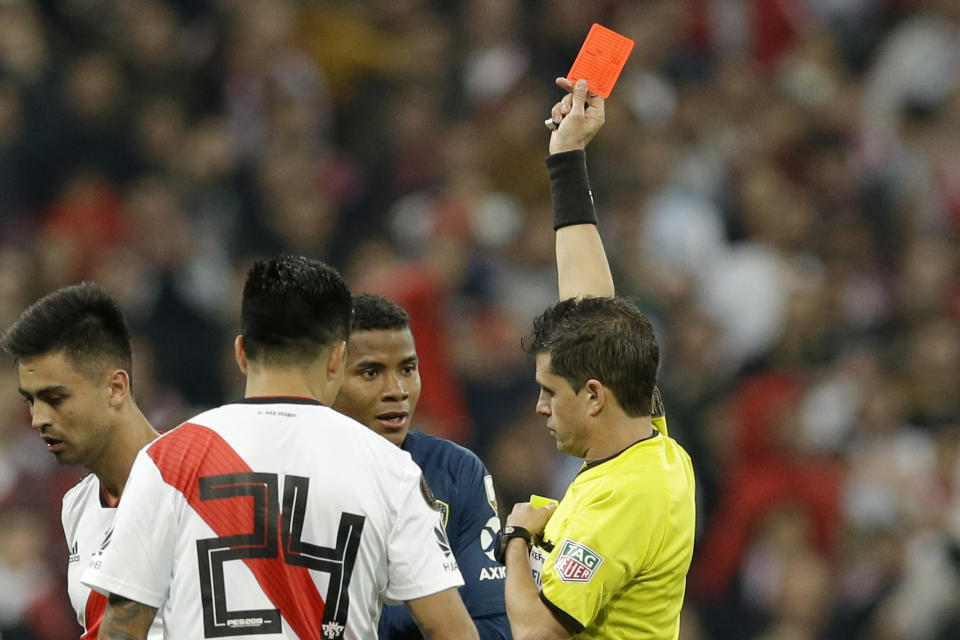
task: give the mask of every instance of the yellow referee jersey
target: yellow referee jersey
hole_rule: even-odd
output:
[[[540,575],[542,600],[560,617],[580,630],[577,639],[677,639],[679,632],[679,618],[685,590],[686,575],[692,558],[695,524],[695,495],[694,476],[690,458],[678,443],[657,430],[653,436],[635,444],[611,458],[584,465],[545,528],[542,547],[547,554]]]

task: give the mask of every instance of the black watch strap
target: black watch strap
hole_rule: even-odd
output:
[[[523,538],[529,547],[532,541],[532,537],[529,531],[522,527],[509,525],[504,527],[502,532],[501,532],[495,555],[496,561],[501,564],[505,564],[505,557],[507,546],[510,540],[514,538]]]

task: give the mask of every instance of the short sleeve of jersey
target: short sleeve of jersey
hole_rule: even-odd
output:
[[[167,598],[175,548],[175,530],[178,520],[178,503],[183,497],[163,481],[159,471],[144,449],[137,455],[117,511],[114,527],[106,536],[100,551],[83,575],[81,582],[104,594],[114,593],[158,609]]]
[[[460,480],[457,487],[457,503],[451,506],[452,518],[456,516],[455,529],[449,526],[448,531],[465,583],[461,595],[471,616],[476,617],[505,613],[503,597],[505,570],[493,557],[500,523],[495,507],[492,478],[476,456],[464,456],[464,463],[460,471]]]
[[[398,511],[397,521],[388,543],[388,585],[384,595],[389,604],[398,604],[405,601],[433,594],[448,588],[463,586],[463,581],[451,548],[443,528],[439,513],[429,505],[422,489],[419,469],[411,462],[411,469],[416,471],[405,476],[408,480],[403,499]]]
[[[653,540],[659,539],[663,519],[652,509],[638,514],[638,500],[619,497],[616,491],[610,491],[599,496],[568,521],[543,566],[541,596],[555,613],[566,614],[583,628],[589,627],[613,595],[619,591],[636,575]]]

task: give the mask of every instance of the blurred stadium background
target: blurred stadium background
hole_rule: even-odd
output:
[[[578,463],[557,454],[534,408],[533,368],[518,346],[531,318],[556,297],[543,119],[560,94],[551,81],[567,71],[592,21],[635,38],[637,45],[608,106],[607,124],[588,151],[594,192],[620,293],[635,297],[654,320],[663,346],[661,386],[673,435],[692,453],[699,479],[699,538],[681,634],[684,640],[950,639],[960,635],[960,1],[944,0],[0,0],[0,324],[6,328],[35,297],[82,278],[100,280],[119,297],[136,334],[135,394],[154,425],[165,430],[200,409],[238,397],[243,387],[231,359],[242,274],[255,256],[291,250],[337,264],[354,288],[387,294],[411,310],[426,382],[416,425],[473,447],[494,473],[504,510],[534,492],[559,497]],[[79,637],[63,588],[67,551],[59,526],[59,499],[80,471],[56,466],[30,428],[9,362],[0,367],[0,632],[5,640]]]

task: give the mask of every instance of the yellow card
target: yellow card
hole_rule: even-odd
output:
[[[533,494],[530,498],[529,502],[533,508],[540,508],[545,507],[551,505],[559,505],[558,501],[553,499]]]

